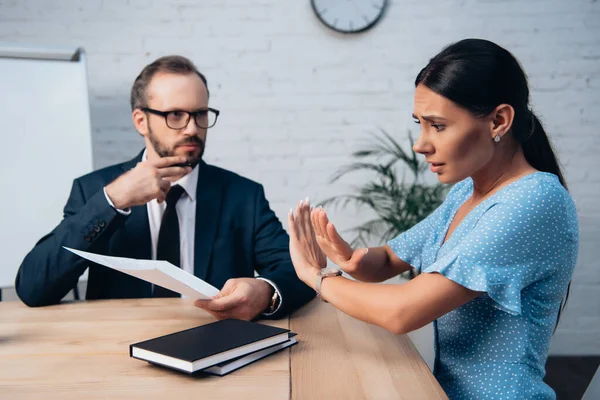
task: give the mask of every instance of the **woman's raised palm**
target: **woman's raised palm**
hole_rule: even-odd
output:
[[[311,215],[311,221],[315,232],[317,243],[326,255],[330,259],[344,271],[351,274],[357,271],[360,265],[360,262],[366,253],[366,249],[359,249],[355,250],[340,236],[335,227],[328,219],[325,210],[319,207],[312,210]]]

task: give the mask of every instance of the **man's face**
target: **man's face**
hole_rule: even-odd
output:
[[[157,115],[139,110],[134,110],[133,116],[136,129],[145,137],[147,152],[149,159],[171,156],[184,156],[192,167],[198,164],[204,152],[207,130],[198,126],[193,117],[189,120],[186,126],[180,129],[173,129],[168,126],[163,116]],[[146,91],[147,99],[147,108],[163,112],[176,111],[186,111],[191,112],[208,109],[208,99],[207,88],[198,75],[194,73],[188,74],[158,73],[152,79]]]

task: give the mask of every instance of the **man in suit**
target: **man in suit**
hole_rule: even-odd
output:
[[[144,68],[134,83],[131,94],[132,117],[135,128],[145,141],[145,149],[132,160],[96,171],[75,180],[65,208],[63,221],[50,233],[42,238],[25,258],[17,274],[16,289],[21,301],[32,307],[56,304],[76,285],[79,277],[89,268],[86,299],[173,297],[174,293],[133,277],[83,259],[65,250],[62,246],[113,256],[147,259],[166,259],[222,290],[211,300],[198,300],[195,304],[221,319],[230,317],[249,320],[259,316],[277,318],[288,314],[314,297],[314,292],[297,278],[289,257],[288,236],[266,200],[262,185],[202,161],[208,129],[216,123],[219,111],[208,107],[209,94],[206,79],[187,58],[176,56],[161,57]]]

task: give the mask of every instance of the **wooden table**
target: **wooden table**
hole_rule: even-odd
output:
[[[168,398],[174,400],[193,398],[216,399],[415,399],[443,399],[447,398],[407,336],[396,336],[382,329],[350,318],[329,305],[315,299],[288,319],[262,322],[296,331],[300,344],[222,377],[204,375],[190,376],[154,366],[129,357],[129,344],[211,322],[213,318],[184,299],[135,299],[68,303],[50,307],[31,309],[18,302],[0,302],[0,399],[40,398],[77,399]]]

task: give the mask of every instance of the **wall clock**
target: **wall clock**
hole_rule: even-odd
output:
[[[331,29],[341,33],[356,33],[365,31],[373,27],[381,18],[385,12],[389,2],[388,0],[310,0],[313,10],[321,22]]]

